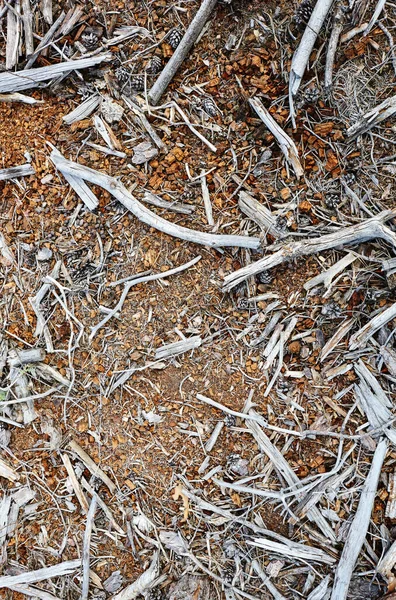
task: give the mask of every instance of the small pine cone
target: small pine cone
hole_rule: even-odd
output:
[[[162,68],[162,61],[160,57],[156,55],[154,55],[149,61],[146,67],[146,73],[151,74],[149,75],[154,75],[160,72]]]
[[[294,19],[296,24],[299,28],[303,28],[308,22],[312,14],[313,8],[312,0],[302,0],[295,13]]]
[[[176,49],[180,43],[183,37],[183,35],[178,28],[173,28],[169,33],[167,38],[168,42],[173,49]]]
[[[271,283],[273,279],[273,278],[270,272],[268,271],[262,271],[256,276],[258,283],[266,285]]]
[[[330,301],[328,302],[322,306],[321,310],[321,314],[327,317],[332,318],[337,318],[341,316],[342,312],[342,310],[340,306],[334,301]]]
[[[115,74],[115,75],[120,85],[125,85],[129,80],[131,76],[131,74],[130,70],[125,67],[121,66],[116,69]]]
[[[287,220],[284,216],[280,216],[276,218],[276,220],[275,224],[276,228],[283,232],[286,232],[288,228],[287,224]]]
[[[130,86],[132,90],[137,92],[142,91],[145,89],[145,79],[143,75],[132,75],[130,79]]]
[[[245,298],[239,298],[238,301],[237,305],[239,310],[247,310],[249,307],[249,303],[247,299]]]
[[[347,186],[354,184],[356,180],[356,176],[354,172],[352,171],[348,171],[344,176],[343,178],[346,185],[349,185]]]
[[[206,114],[214,118],[217,114],[217,108],[215,102],[211,99],[213,98],[204,98],[203,102],[202,103],[202,107]]]
[[[82,33],[81,38],[81,43],[89,50],[93,50],[97,48],[99,44],[99,37],[95,32],[90,30],[87,30]]]
[[[310,104],[316,104],[320,96],[320,92],[318,88],[316,86],[312,86],[308,88],[307,88],[304,93],[304,99],[305,103]]]
[[[233,582],[235,577],[235,571],[232,567],[228,567],[222,571],[222,580],[227,584],[231,586]]]
[[[340,196],[337,194],[329,194],[325,199],[325,203],[326,207],[332,210],[335,209],[340,202]]]
[[[234,427],[236,424],[236,417],[235,415],[227,414],[226,415],[224,419],[224,423],[226,427]]]

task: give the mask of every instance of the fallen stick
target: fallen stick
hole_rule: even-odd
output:
[[[0,94],[0,102],[19,102],[32,105],[37,104],[42,104],[45,102],[40,100],[15,92],[17,93],[4,94]]]
[[[351,579],[355,565],[365,539],[377,490],[378,483],[388,446],[388,440],[382,439],[378,444],[376,448],[370,470],[364,482],[358,507],[353,521],[349,529],[348,537],[335,573],[335,579],[331,597],[331,600],[344,600],[346,599]]]
[[[166,145],[159,136],[156,132],[154,128],[151,124],[147,119],[142,111],[138,106],[133,103],[131,99],[124,95],[123,94],[122,98],[127,106],[128,106],[134,115],[136,119],[147,132],[150,137],[159,150],[167,154],[168,149]]]
[[[192,337],[169,344],[163,346],[157,349],[155,355],[155,360],[162,360],[174,357],[178,355],[195,349],[201,346],[202,340],[200,336],[192,336]]]
[[[340,38],[341,43],[345,43],[349,41],[354,37],[359,34],[363,32],[364,32],[368,25],[367,21],[355,27],[341,36],[341,40]]]
[[[329,288],[334,277],[343,271],[347,267],[356,260],[357,256],[352,253],[348,253],[348,254],[338,261],[331,267],[327,270],[307,281],[303,286],[305,290],[309,290],[319,285],[323,284],[325,288]]]
[[[84,119],[90,115],[97,107],[99,104],[101,99],[99,94],[93,94],[80,104],[72,111],[66,115],[62,117],[62,120],[69,125]]]
[[[202,194],[204,205],[207,221],[209,226],[214,226],[214,222],[211,202],[208,188],[206,178],[204,175],[201,178],[201,184]]]
[[[294,117],[295,115],[293,101],[293,97],[297,94],[309,60],[316,39],[333,3],[333,0],[318,0],[314,8],[299,45],[292,58],[289,82],[289,91],[290,113],[294,127],[295,125]]]
[[[158,102],[194,44],[197,40],[204,26],[217,3],[217,0],[203,0],[200,7],[171,58],[168,62],[151,89],[148,95],[149,101],[155,106]]]
[[[150,226],[169,235],[195,243],[211,247],[223,247],[227,246],[244,247],[258,249],[260,245],[260,238],[234,235],[220,235],[210,234],[193,230],[171,223],[165,219],[155,214],[143,205],[116,179],[103,173],[78,164],[71,161],[56,159],[56,165],[61,171],[90,182],[105,189],[111,194],[129,210],[140,220]]]
[[[0,458],[0,477],[7,479],[12,482],[18,481],[20,478],[19,474],[14,470],[14,468],[7,464],[4,460]]]
[[[396,317],[396,301],[395,303],[379,314],[378,314],[356,333],[351,336],[349,344],[350,351],[361,347],[383,326]]]
[[[90,549],[92,530],[94,524],[94,520],[97,504],[97,498],[96,493],[92,498],[90,506],[87,517],[86,526],[84,534],[82,558],[83,576],[82,587],[81,600],[88,600],[89,589],[90,571]]]
[[[111,493],[116,493],[116,486],[114,483],[94,461],[90,457],[73,439],[69,443],[69,447],[80,459],[85,465],[94,477],[101,479],[103,483],[107,486]]]
[[[25,49],[26,57],[33,53],[34,49],[33,36],[32,24],[33,20],[32,13],[30,5],[30,0],[22,0],[22,4],[23,14],[22,18],[24,30],[25,45]]]
[[[152,275],[150,275],[132,280],[127,282],[121,295],[120,299],[116,305],[96,326],[91,329],[91,333],[89,337],[90,342],[96,334],[115,314],[121,310],[130,288],[137,284],[160,279],[165,278],[185,270],[197,263],[201,259],[201,255],[197,257],[185,264],[170,270]]]
[[[196,208],[192,205],[169,201],[164,200],[158,196],[146,190],[143,198],[143,202],[155,206],[181,214],[189,215],[193,213]]]
[[[8,168],[4,169],[0,169],[0,181],[33,175],[35,174],[35,169],[31,163],[26,163],[26,164],[18,166]]]
[[[26,70],[31,68],[41,52],[48,44],[54,37],[62,23],[65,17],[65,13],[62,11],[57,20],[52,25],[48,31],[43,37],[34,52],[30,57],[26,64],[24,69]]]
[[[266,256],[261,259],[246,266],[225,277],[223,290],[228,291],[243,281],[256,274],[262,271],[270,269],[287,261],[319,252],[325,250],[342,246],[348,244],[353,244],[377,238],[383,239],[395,247],[396,247],[396,234],[383,223],[396,217],[396,209],[384,211],[372,218],[366,220],[359,224],[344,228],[341,228],[336,232],[319,237],[301,241],[293,242],[286,244],[270,256]]]
[[[54,352],[54,349],[50,332],[40,308],[40,304],[51,289],[52,284],[48,283],[43,283],[35,296],[29,297],[29,301],[36,315],[37,321],[36,328],[34,334],[35,337],[39,337],[43,333],[46,344],[46,350],[50,353]],[[62,261],[58,260],[50,274],[53,279],[57,278],[59,274]]]
[[[340,4],[334,16],[334,22],[329,41],[327,50],[324,80],[324,86],[327,93],[331,90],[333,81],[333,71],[335,58],[340,37],[344,24],[345,17],[343,9]]]
[[[61,600],[59,597],[39,588],[27,585],[17,584],[15,585],[9,585],[8,588],[13,591],[18,592],[27,596],[38,600]]]
[[[19,45],[21,34],[21,24],[20,5],[19,0],[15,0],[15,5],[7,14],[7,25],[6,48],[6,69],[9,70],[13,68],[18,63],[19,53]]]
[[[35,69],[30,69],[19,72],[6,72],[0,73],[0,93],[15,92],[37,87],[39,83],[53,79],[70,72],[74,70],[84,69],[101,63],[104,61],[113,59],[111,53],[104,53],[89,58],[73,60]]]
[[[68,575],[73,573],[80,567],[81,563],[80,558],[75,560],[66,561],[50,567],[47,567],[13,576],[4,576],[0,577],[0,588],[6,588],[11,585],[37,583],[38,582],[56,577]]]
[[[368,35],[372,28],[375,24],[379,16],[383,10],[385,6],[386,0],[378,0],[378,2],[375,9],[371,19],[370,20],[365,30],[364,31],[364,37]]]
[[[277,227],[276,219],[268,209],[247,192],[242,190],[239,194],[239,200],[238,204],[241,211],[258,225],[264,233],[268,233],[277,238],[283,237],[284,233],[281,229]]]
[[[56,148],[52,147],[53,149],[50,156],[51,159],[56,168],[59,169],[66,180],[78,196],[84,203],[88,209],[92,211],[96,209],[99,204],[99,200],[92,191],[81,178],[72,175],[68,173],[63,172],[61,168],[58,166],[61,161],[65,160],[63,156]]]
[[[62,460],[67,472],[74,491],[84,513],[87,514],[89,509],[88,503],[83,493],[80,485],[78,481],[69,457],[66,453],[61,455]]]
[[[125,537],[125,533],[115,520],[110,510],[105,503],[100,497],[101,496],[96,495],[97,499],[97,503],[100,509],[103,511],[112,527],[119,535]],[[81,483],[84,488],[92,497],[96,494],[95,490],[91,487],[84,477],[81,478]]]
[[[275,137],[287,161],[292,167],[297,177],[300,178],[304,172],[299,159],[297,147],[294,142],[282,129],[265,108],[260,100],[256,98],[252,98],[248,100],[250,105],[262,121]]]
[[[13,254],[8,245],[4,236],[0,230],[0,253],[4,260],[3,265],[5,264],[8,266],[10,266],[16,262]]]
[[[383,121],[394,115],[396,112],[396,96],[387,99],[364,115],[359,121],[347,129],[347,136],[352,139],[365,133]]]
[[[133,600],[145,592],[152,587],[152,585],[158,576],[159,568],[159,555],[156,551],[149,568],[144,572],[132,583],[125,588],[120,592],[110,598],[110,600]]]

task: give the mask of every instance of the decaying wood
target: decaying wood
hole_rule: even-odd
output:
[[[290,541],[286,545],[276,541],[263,538],[255,538],[247,540],[247,544],[263,549],[268,552],[272,552],[276,554],[292,557],[298,560],[328,564],[332,564],[335,562],[335,558],[323,551],[323,550]]]
[[[0,253],[3,259],[3,264],[9,266],[15,263],[15,258],[7,243],[5,238],[2,232],[0,230]]]
[[[54,595],[36,586],[27,585],[23,584],[17,584],[13,585],[9,585],[7,589],[23,594],[29,598],[33,598],[39,600],[60,600],[58,596],[54,596]]]
[[[30,5],[30,0],[22,0],[22,7],[23,15],[22,17],[24,30],[25,50],[27,56],[33,53],[34,49],[33,37],[32,24],[32,13]]]
[[[61,75],[66,74],[72,71],[91,67],[106,61],[111,60],[112,55],[108,53],[103,53],[89,58],[85,58],[63,62],[35,69],[27,69],[22,72],[6,72],[0,73],[0,93],[15,92],[30,89],[37,87],[40,83],[51,80]]]
[[[8,464],[2,459],[0,457],[0,477],[5,477],[3,478],[10,480],[8,481],[14,482],[19,480],[19,475],[15,470],[15,469]]]
[[[97,197],[82,179],[62,170],[60,163],[65,160],[62,154],[55,148],[53,148],[50,157],[57,169],[59,169],[66,180],[81,200],[82,200],[89,210],[94,210],[99,206],[99,201]]]
[[[92,474],[102,480],[104,484],[108,487],[111,493],[116,493],[116,486],[113,482],[104,472],[76,442],[73,440],[69,442],[69,447],[80,459],[85,465]]]
[[[88,600],[90,576],[90,549],[92,532],[97,504],[97,497],[96,493],[92,498],[89,510],[87,516],[86,525],[84,534],[82,558],[83,574],[81,600]]]
[[[239,192],[239,206],[240,210],[257,224],[258,224],[264,233],[268,233],[277,239],[284,236],[284,232],[279,228],[277,226],[276,219],[268,209],[247,192],[243,190]]]
[[[396,350],[390,347],[384,346],[380,346],[380,353],[383,359],[386,366],[393,377],[396,377]]]
[[[315,41],[330,10],[334,0],[318,0],[316,3],[299,45],[292,58],[289,82],[289,90],[290,112],[293,122],[294,116],[293,97],[297,94],[309,60]]]
[[[143,112],[131,99],[124,95],[122,96],[123,100],[130,109],[138,122],[148,134],[154,143],[161,152],[167,153],[168,149],[166,145],[159,136],[152,125],[145,116]]]
[[[338,345],[341,341],[347,334],[350,331],[354,324],[354,319],[352,318],[342,323],[338,330],[334,334],[323,347],[321,352],[320,359],[322,361],[332,352],[333,352]]]
[[[26,164],[18,166],[8,168],[4,169],[0,169],[0,181],[33,175],[35,174],[35,169],[31,163],[26,163]]]
[[[100,104],[100,94],[94,94],[88,98],[80,104],[72,111],[66,115],[62,117],[63,121],[69,125],[84,119],[90,115]]]
[[[297,148],[294,142],[282,129],[267,110],[266,110],[261,101],[257,98],[252,98],[248,100],[250,105],[262,121],[275,137],[287,161],[292,167],[297,178],[299,178],[303,175],[304,171],[300,162]]]
[[[209,191],[207,184],[206,177],[203,175],[201,178],[201,184],[202,194],[207,221],[209,226],[214,226],[214,221],[213,217],[212,206],[210,198]]]
[[[17,93],[4,94],[0,94],[0,102],[8,102],[6,103],[14,102],[18,102],[26,104],[34,105],[35,104],[42,104],[45,102],[44,101],[33,98],[16,92]]]
[[[394,303],[385,310],[373,317],[367,324],[350,337],[349,347],[352,351],[365,345],[372,336],[382,327],[396,317],[396,303]]]
[[[30,57],[25,66],[25,70],[31,69],[34,63],[42,51],[52,40],[55,36],[63,22],[66,14],[62,11],[57,19],[45,34],[36,48],[34,52]]]
[[[384,578],[388,579],[393,579],[392,571],[396,563],[396,540],[386,552],[378,563],[376,567],[376,571],[381,574]]]
[[[328,234],[318,238],[314,238],[302,241],[293,242],[286,244],[274,253],[248,265],[225,277],[223,290],[228,291],[246,279],[262,271],[270,269],[289,260],[319,252],[332,248],[358,243],[372,239],[379,238],[384,239],[396,248],[396,234],[383,224],[396,217],[396,210],[386,210],[374,217],[366,220],[361,223],[349,227],[341,228],[334,233]]]
[[[161,347],[156,350],[155,360],[162,360],[170,358],[192,350],[197,348],[201,346],[202,340],[200,336],[192,336],[192,337],[169,344]]]
[[[388,446],[388,440],[382,439],[378,444],[374,454],[370,470],[364,482],[357,510],[349,530],[347,541],[345,543],[342,554],[335,573],[335,579],[331,597],[331,600],[345,600],[347,596],[351,578],[358,557],[365,539],[377,490],[378,483],[382,467],[386,454]]]
[[[76,559],[74,560],[66,561],[50,567],[47,567],[33,571],[23,573],[19,575],[11,576],[4,576],[0,577],[0,588],[7,588],[14,585],[35,583],[56,577],[68,575],[74,573],[81,565],[81,559]]]
[[[34,363],[42,361],[45,357],[45,353],[43,349],[39,348],[31,348],[33,349],[21,350],[15,350],[9,353],[7,362],[10,367],[19,367],[30,363]]]
[[[126,535],[123,529],[119,526],[114,517],[112,513],[103,500],[97,494],[97,503],[99,507],[105,514],[111,526],[121,537]],[[81,477],[81,485],[92,497],[96,494],[95,491],[89,484],[84,477]]]
[[[244,247],[258,249],[260,245],[260,241],[258,238],[232,235],[216,235],[196,231],[171,223],[149,210],[136,199],[119,181],[112,177],[100,172],[78,164],[71,161],[56,159],[56,166],[63,173],[67,173],[81,179],[88,181],[105,189],[111,194],[139,219],[146,224],[172,236],[192,242],[212,247],[220,247],[229,246]]]
[[[383,10],[385,6],[386,0],[378,0],[376,7],[372,16],[365,30],[364,31],[364,36],[367,36],[375,24],[378,18]]]
[[[45,20],[47,24],[51,25],[53,21],[52,8],[52,0],[42,0],[42,12],[44,19]]]
[[[325,288],[329,288],[335,276],[342,272],[343,270],[356,260],[357,256],[352,253],[348,253],[348,254],[338,261],[331,267],[327,270],[311,279],[306,282],[303,286],[305,290],[309,290],[319,285],[323,284]]]
[[[385,100],[380,104],[369,111],[358,121],[353,125],[347,129],[347,136],[352,139],[357,137],[370,130],[377,125],[393,116],[396,112],[396,96],[393,96]]]
[[[161,97],[181,65],[187,56],[190,50],[198,38],[203,28],[217,3],[217,0],[203,0],[196,14],[183,37],[180,43],[158,78],[152,87],[148,95],[149,100],[153,105],[157,105]]]
[[[51,335],[50,333],[44,317],[41,311],[40,305],[50,290],[52,285],[51,283],[44,283],[42,285],[34,297],[29,297],[29,301],[36,315],[37,321],[36,328],[34,334],[35,337],[39,337],[42,333],[45,339],[47,352],[53,352],[54,350]],[[59,259],[50,274],[52,279],[56,279],[59,275],[61,265],[61,261]]]
[[[6,69],[9,70],[14,68],[18,61],[19,55],[20,29],[20,1],[16,0],[12,9],[7,11],[7,27],[6,50]]]
[[[169,210],[180,214],[184,214],[188,215],[194,213],[195,207],[191,205],[175,202],[164,200],[158,196],[150,192],[146,191],[145,192],[142,200],[148,204]]]
[[[333,79],[333,71],[335,58],[340,36],[341,35],[344,23],[344,12],[341,4],[337,9],[334,16],[334,22],[327,49],[325,70],[324,79],[324,84],[327,94],[331,90]]]
[[[110,600],[133,600],[151,588],[158,576],[159,570],[159,554],[156,552],[148,569],[135,581],[114,596],[112,596]]]
[[[88,503],[83,493],[80,485],[78,481],[71,463],[69,456],[66,454],[62,454],[61,458],[67,471],[71,484],[83,511],[86,515],[88,513],[89,507]]]
[[[388,492],[389,496],[388,496],[385,514],[386,518],[390,519],[391,523],[396,521],[396,472],[394,471],[393,473],[389,473],[388,486]]]

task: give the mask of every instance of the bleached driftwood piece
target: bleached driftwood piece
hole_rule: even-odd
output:
[[[110,600],[133,600],[150,589],[157,578],[159,573],[159,556],[158,552],[155,552],[149,568],[132,583],[125,588],[120,592],[110,598]]]
[[[189,262],[170,270],[163,272],[138,278],[128,281],[125,285],[119,301],[116,305],[96,326],[91,329],[90,340],[91,341],[98,331],[115,315],[120,311],[122,307],[130,289],[137,284],[160,279],[165,278],[185,270],[196,264],[201,258],[201,256],[197,256]]]
[[[16,0],[13,7],[7,12],[7,25],[6,48],[6,69],[9,70],[14,68],[18,61],[19,55],[20,29],[20,4],[19,0]]]
[[[27,363],[23,360],[28,360],[32,362],[37,362],[42,359],[42,352],[34,350],[20,351],[22,358],[22,362],[19,358],[15,350],[10,350],[8,357],[8,363],[10,367],[8,377],[9,378],[11,387],[13,387],[16,398],[21,399],[20,407],[23,413],[23,421],[25,425],[33,421],[37,416],[34,408],[34,404],[33,400],[25,400],[29,395],[29,381],[23,369],[20,367]]]
[[[197,348],[201,346],[202,340],[200,336],[192,336],[192,337],[169,344],[163,346],[157,349],[155,355],[155,360],[162,360],[173,357]]]
[[[393,348],[384,346],[380,346],[380,353],[384,361],[386,366],[393,377],[396,377],[396,352]]]
[[[7,588],[14,585],[35,583],[56,577],[68,575],[76,571],[81,565],[81,560],[79,559],[62,562],[56,565],[12,576],[4,576],[0,577],[0,588]]]
[[[349,41],[354,37],[359,34],[363,32],[364,32],[368,25],[368,24],[369,23],[365,22],[361,24],[360,24],[347,32],[341,36],[341,43],[345,43]]]
[[[19,474],[15,471],[15,469],[8,464],[2,459],[0,457],[0,477],[3,477],[7,479],[12,482],[18,481],[20,478]]]
[[[68,445],[71,450],[75,453],[86,466],[91,473],[96,477],[101,479],[103,482],[109,489],[111,493],[116,493],[116,486],[114,483],[104,472],[77,443],[73,440],[71,440]]]
[[[55,36],[65,17],[65,13],[62,11],[58,18],[52,25],[49,30],[45,34],[36,48],[34,52],[30,57],[25,66],[24,69],[27,70],[31,68],[43,49],[50,43]]]
[[[396,472],[394,471],[393,473],[389,473],[388,480],[388,492],[389,496],[388,496],[386,508],[385,513],[385,517],[389,519],[393,522],[396,520]]]
[[[289,260],[345,245],[358,243],[372,239],[379,238],[384,239],[396,248],[396,234],[383,224],[396,217],[396,209],[383,211],[374,217],[353,226],[342,228],[333,233],[319,237],[290,243],[286,244],[271,255],[263,258],[244,267],[225,277],[223,290],[228,291],[246,279],[264,270],[270,269]]]
[[[143,201],[154,206],[155,206],[181,214],[186,214],[188,215],[194,213],[195,207],[191,205],[176,202],[168,201],[164,200],[158,196],[150,192],[146,191],[143,197]]]
[[[284,233],[281,229],[277,227],[276,219],[268,209],[247,192],[242,190],[239,194],[239,202],[238,202],[240,210],[258,225],[262,229],[264,233],[268,233],[277,238],[283,237]]]
[[[386,0],[378,0],[376,7],[372,16],[365,30],[363,36],[367,36],[370,31],[375,24],[378,18],[383,10],[385,6]]]
[[[112,56],[109,52],[91,57],[73,60],[35,69],[28,69],[21,72],[6,72],[0,73],[0,93],[16,92],[37,87],[40,83],[51,80],[74,70],[84,69],[101,63],[107,60],[111,60]]]
[[[391,410],[392,404],[388,398],[375,377],[370,372],[361,360],[353,367],[360,378],[359,383],[354,386],[356,397],[371,426],[375,430],[382,430],[384,434],[396,445],[396,430],[391,424],[393,417]]]
[[[149,92],[148,99],[153,105],[157,105],[160,99],[179,68],[187,56],[190,50],[197,40],[203,28],[217,3],[217,0],[203,0],[198,10],[182,39],[171,58],[168,62]]]
[[[334,17],[334,22],[330,37],[329,39],[326,57],[326,61],[324,79],[324,86],[327,93],[331,90],[333,81],[333,71],[334,63],[340,36],[341,35],[344,23],[344,12],[341,6],[339,6],[336,11]]]
[[[86,141],[86,145],[107,155],[109,155],[116,156],[122,158],[124,158],[128,155],[124,152],[120,151],[111,149],[107,147],[96,144],[92,142]]]
[[[8,102],[6,103],[15,102],[19,102],[32,105],[37,104],[43,104],[44,102],[45,101],[38,100],[29,96],[24,95],[16,92],[17,93],[4,94],[0,94],[0,102]]]
[[[349,346],[350,350],[354,350],[365,345],[372,336],[383,326],[396,317],[396,301],[395,303],[371,319],[367,324],[354,334],[350,338]]]
[[[103,511],[112,527],[119,535],[125,537],[125,533],[115,520],[113,514],[102,499],[97,494],[97,503],[100,509]],[[95,490],[91,487],[84,477],[81,477],[81,485],[92,497],[96,494]]]
[[[147,132],[150,137],[159,150],[165,153],[169,150],[166,145],[159,136],[156,132],[154,128],[145,116],[142,110],[127,96],[123,95],[122,98],[125,103],[130,109],[140,124]]]
[[[334,334],[326,343],[323,347],[321,353],[320,358],[321,362],[336,348],[341,341],[347,334],[354,325],[354,319],[352,318],[343,323]]]
[[[384,578],[388,579],[393,578],[392,571],[395,565],[396,561],[396,542],[395,540],[378,563],[376,567],[376,571],[380,573]]]
[[[84,6],[78,4],[69,9],[68,13],[64,16],[64,20],[62,24],[59,29],[58,36],[62,37],[68,34],[75,26],[84,14]]]
[[[361,135],[376,126],[383,121],[388,119],[396,113],[396,96],[393,96],[385,100],[380,104],[369,111],[358,121],[348,128],[346,133],[349,138],[354,138]]]
[[[58,596],[54,596],[54,595],[36,586],[33,586],[21,584],[17,584],[13,585],[8,585],[8,589],[23,594],[29,598],[33,598],[39,600],[60,600]]]
[[[33,370],[35,374],[38,378],[42,377],[45,380],[53,380],[62,385],[66,387],[70,387],[71,381],[65,377],[57,370],[53,367],[47,364],[43,363],[39,363],[34,366]]]
[[[53,23],[52,0],[42,0],[42,12],[45,22],[50,25]]]
[[[97,495],[95,494],[92,498],[89,510],[87,516],[86,525],[84,534],[82,558],[83,574],[81,600],[88,600],[90,575],[90,548],[92,532],[97,503]]]
[[[24,30],[25,50],[27,56],[31,55],[34,50],[33,36],[32,23],[32,13],[30,5],[30,0],[22,0],[22,9],[23,13],[22,17]]]
[[[62,117],[63,121],[69,125],[84,119],[90,115],[98,106],[100,102],[100,94],[94,94],[88,98],[80,104],[72,111],[66,115]]]
[[[331,556],[322,550],[314,547],[295,542],[290,541],[286,544],[264,538],[255,538],[247,540],[247,544],[263,549],[267,551],[305,562],[310,562],[328,564],[334,564],[335,558]]]
[[[5,238],[1,231],[0,232],[0,253],[4,260],[2,264],[6,263],[8,267],[9,266],[15,263],[15,258],[11,250],[10,250]]]
[[[331,267],[327,270],[307,281],[303,286],[305,290],[309,290],[319,285],[323,284],[325,288],[329,288],[334,277],[340,273],[353,262],[356,260],[357,256],[352,253],[348,253],[348,254],[338,261]]]
[[[210,198],[209,191],[207,184],[206,177],[202,175],[201,180],[201,184],[202,194],[205,210],[206,216],[208,223],[210,226],[214,226],[214,221],[213,217],[212,206]]]
[[[207,453],[211,452],[224,426],[224,421],[219,421],[214,428],[208,440],[205,445],[205,450]]]
[[[111,382],[106,391],[107,395],[112,393],[116,389],[122,385],[136,372],[144,370],[148,368],[155,368],[161,366],[165,366],[165,363],[161,363],[156,362],[149,362],[141,367],[133,367],[124,371],[117,376],[113,375]]]
[[[30,163],[27,163],[22,165],[8,168],[4,169],[0,169],[0,181],[22,177],[29,176],[35,174],[34,166]]]
[[[74,491],[84,513],[87,514],[89,509],[88,503],[83,493],[80,485],[78,481],[71,463],[69,456],[66,454],[62,454],[61,457],[64,465],[66,469],[72,485]]]
[[[12,497],[3,492],[3,495],[0,501],[0,564],[4,564],[6,562],[7,552],[6,546],[7,534],[7,529]]]
[[[349,530],[347,539],[344,546],[342,554],[335,573],[335,578],[331,598],[331,600],[344,600],[346,599],[351,579],[355,565],[365,539],[377,490],[378,483],[383,463],[386,455],[389,440],[381,439],[378,444],[374,454],[370,470],[364,482],[358,507],[354,518]]]
[[[119,201],[139,219],[146,224],[172,236],[192,242],[212,247],[234,246],[258,249],[260,245],[260,238],[231,235],[216,235],[196,231],[171,223],[155,214],[139,202],[119,181],[112,177],[100,172],[67,160],[59,160],[56,165],[61,171],[90,182],[105,189]]]
[[[290,112],[294,126],[294,114],[293,97],[297,94],[309,60],[316,39],[333,3],[333,0],[317,0],[316,4],[314,8],[299,45],[292,58],[289,82],[289,90]]]
[[[34,297],[29,297],[29,301],[36,315],[37,321],[36,328],[34,334],[35,337],[39,337],[43,333],[46,344],[46,349],[48,353],[54,352],[54,349],[51,336],[44,317],[41,311],[40,305],[43,300],[50,290],[52,284],[44,282]],[[56,279],[59,275],[61,265],[61,261],[59,259],[50,274],[52,279]]]
[[[10,352],[8,358],[8,365],[11,367],[19,367],[30,363],[34,363],[42,361],[45,357],[45,351],[40,348],[31,348],[33,349],[21,350],[15,350]]]
[[[255,559],[251,561],[251,568],[255,571],[269,591],[273,595],[274,600],[287,600],[285,596],[280,593],[272,582],[269,576],[265,573],[258,560]],[[235,598],[235,595],[232,597]]]
[[[66,180],[78,196],[84,203],[88,209],[92,211],[96,209],[99,204],[99,201],[97,197],[81,178],[72,175],[68,173],[63,171],[59,165],[61,161],[65,160],[63,156],[57,149],[53,147],[50,157],[53,163],[57,169],[59,169]]]
[[[275,137],[287,161],[292,167],[297,178],[300,178],[304,173],[298,154],[297,148],[294,142],[282,129],[263,105],[261,101],[257,98],[250,98],[249,103],[258,116]]]
[[[96,129],[99,134],[105,142],[107,146],[113,150],[115,149],[115,147],[104,122],[103,121],[97,114],[93,118],[93,122]]]

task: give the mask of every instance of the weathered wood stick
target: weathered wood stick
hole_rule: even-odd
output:
[[[86,526],[84,534],[83,547],[82,559],[83,567],[83,578],[82,587],[81,600],[88,600],[89,589],[90,569],[90,546],[91,542],[92,530],[94,524],[94,520],[97,504],[97,495],[95,494],[92,498],[90,506],[87,517]]]
[[[244,247],[258,249],[260,245],[260,238],[234,235],[220,235],[210,234],[189,229],[172,223],[152,212],[138,201],[119,181],[112,177],[100,172],[67,160],[57,160],[56,166],[63,172],[67,173],[81,179],[88,181],[105,189],[127,208],[140,220],[150,226],[169,235],[195,243],[211,247],[222,247],[227,246]]]
[[[30,0],[22,0],[22,5],[23,15],[22,17],[24,29],[25,47],[25,51],[27,56],[33,53],[34,49],[33,37],[32,22],[32,14],[30,4]]]
[[[270,269],[289,260],[319,252],[332,248],[339,247],[348,244],[352,244],[369,240],[375,238],[380,238],[385,240],[396,248],[396,234],[383,223],[396,217],[396,209],[383,211],[376,216],[356,225],[340,229],[336,232],[319,237],[287,244],[273,254],[265,257],[244,267],[225,277],[223,290],[228,291],[249,277],[262,271]]]
[[[350,138],[354,138],[368,131],[383,121],[394,115],[396,112],[396,96],[387,99],[364,115],[359,121],[347,129],[347,136]]]
[[[87,117],[96,109],[99,104],[101,99],[99,94],[93,94],[75,108],[74,110],[62,117],[63,121],[69,125],[79,121]]]
[[[72,175],[68,173],[62,171],[62,169],[58,167],[59,161],[65,160],[62,154],[55,148],[53,148],[50,157],[55,167],[59,169],[66,180],[78,196],[84,203],[88,209],[92,211],[96,209],[99,204],[99,200],[92,191],[81,178]]]
[[[352,335],[350,339],[349,346],[350,350],[354,350],[362,346],[383,326],[396,317],[396,301],[395,303],[379,314],[378,314],[372,319],[362,328],[353,335]]]
[[[30,163],[26,163],[26,164],[18,166],[8,168],[4,169],[0,169],[0,181],[16,178],[28,176],[35,174],[35,170]]]
[[[105,485],[109,488],[110,492],[115,493],[116,489],[116,485],[114,483],[104,472],[77,443],[73,439],[69,443],[70,449],[76,454],[94,476],[101,479]]]
[[[149,101],[154,105],[158,104],[160,99],[179,68],[185,59],[188,53],[198,38],[204,26],[217,3],[217,0],[203,0],[201,5],[177,48],[169,61],[161,73],[148,94]]]
[[[344,12],[341,6],[339,6],[334,16],[334,22],[328,45],[326,60],[324,79],[324,86],[327,93],[331,90],[333,79],[333,68],[340,36],[341,35],[344,23]]]
[[[25,66],[25,70],[30,69],[33,65],[40,53],[55,36],[65,17],[65,13],[62,11],[57,20],[53,24],[48,31],[43,37],[33,54],[30,57]]]
[[[282,129],[267,110],[265,108],[260,100],[256,98],[249,99],[249,104],[275,137],[287,161],[292,167],[297,177],[300,178],[304,172],[299,159],[297,147],[294,142]]]
[[[50,25],[54,22],[53,21],[52,0],[42,0],[42,12],[45,22]]]
[[[42,104],[45,102],[19,93],[11,93],[9,94],[0,94],[0,102],[19,102],[32,105],[37,104]]]
[[[6,588],[11,585],[34,583],[60,576],[68,575],[74,572],[81,566],[81,559],[76,559],[74,560],[66,561],[50,567],[47,567],[13,576],[4,576],[0,577],[0,588]]]
[[[42,82],[47,81],[74,70],[84,69],[101,63],[112,58],[112,53],[104,53],[89,58],[73,60],[35,69],[28,69],[21,72],[6,72],[0,73],[0,93],[15,92],[37,87]]]
[[[359,504],[353,521],[350,527],[347,540],[345,544],[340,560],[335,573],[335,579],[331,597],[331,600],[345,600],[347,595],[353,570],[365,539],[377,490],[378,483],[382,467],[388,447],[388,439],[383,439],[379,442],[375,451],[371,467],[368,475],[364,482]]]
[[[371,19],[370,20],[364,32],[364,36],[367,36],[370,31],[375,24],[378,18],[385,6],[386,0],[378,0],[377,4]]]
[[[155,206],[171,211],[182,214],[191,215],[195,210],[195,206],[171,201],[164,200],[158,196],[146,190],[143,198],[143,202]]]
[[[13,68],[17,64],[19,55],[20,29],[20,4],[19,0],[16,0],[14,6],[7,14],[7,25],[6,48],[6,69],[8,70]]]
[[[268,233],[277,238],[283,237],[284,233],[276,226],[276,219],[269,210],[248,193],[245,191],[240,191],[239,196],[239,202],[238,202],[240,210],[258,225],[262,229],[264,233]]]
[[[334,277],[340,273],[353,262],[356,260],[357,256],[352,253],[348,253],[348,254],[338,261],[331,267],[327,270],[307,281],[303,286],[305,290],[309,290],[319,285],[323,284],[327,289],[330,285]]]

